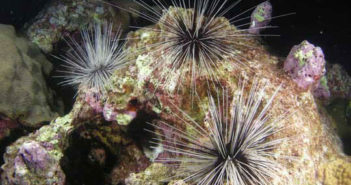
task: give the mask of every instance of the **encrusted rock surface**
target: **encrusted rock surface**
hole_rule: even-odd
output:
[[[44,75],[48,75],[52,69],[52,65],[38,49],[26,39],[21,37],[17,37],[14,29],[12,26],[0,25],[0,60],[1,64],[0,73],[0,114],[4,115],[10,119],[21,122],[24,125],[30,127],[38,127],[43,122],[49,122],[57,115],[53,109],[54,105],[53,94],[51,90],[47,87]]]
[[[221,85],[233,90],[237,89],[237,83],[239,78],[245,78],[251,83],[253,79],[258,78],[266,80],[268,84],[267,89],[267,98],[271,95],[279,84],[282,84],[282,88],[275,99],[273,106],[269,113],[274,117],[278,117],[288,110],[291,114],[280,123],[285,129],[275,134],[274,137],[289,137],[288,141],[279,146],[276,150],[277,155],[289,156],[292,159],[280,161],[287,169],[287,175],[290,179],[292,184],[322,184],[328,181],[316,174],[324,168],[323,166],[331,164],[337,159],[342,159],[349,158],[344,156],[339,139],[333,130],[329,116],[324,112],[319,112],[311,91],[301,91],[296,83],[276,64],[284,62],[277,57],[271,55],[253,39],[249,39],[248,43],[256,46],[255,49],[247,49],[243,48],[243,54],[246,58],[245,65],[241,66],[234,65],[236,61],[227,58],[219,62],[216,74],[220,79]],[[150,53],[146,52],[138,56],[135,64],[131,64],[128,70],[116,72],[112,79],[114,85],[108,97],[102,98],[102,101],[113,102],[117,106],[127,107],[128,102],[130,98],[122,99],[119,97],[136,97],[142,105],[148,104],[154,112],[158,114],[160,120],[166,121],[176,126],[184,129],[184,123],[175,117],[174,114],[181,115],[178,108],[184,111],[192,117],[195,121],[202,122],[205,113],[200,110],[207,110],[207,90],[206,81],[204,76],[199,76],[197,80],[199,100],[191,102],[191,97],[189,88],[183,88],[176,93],[171,91],[167,86],[172,84],[165,84],[158,78],[157,71],[145,78],[137,78],[148,73],[149,69],[143,63],[153,62],[154,56]],[[130,33],[129,37],[134,38],[129,44],[130,50],[135,51],[145,43],[152,43],[157,39],[152,31],[142,29],[135,32]],[[347,182],[349,173],[345,171],[346,175],[339,176],[334,174],[327,178],[337,178],[340,182]],[[149,182],[151,178],[158,179],[156,175],[142,182]],[[131,176],[128,181],[131,185],[134,183]],[[345,169],[349,168],[349,163],[345,163]],[[190,84],[181,84],[185,87],[190,87]],[[135,183],[140,182],[140,178],[136,178]],[[279,184],[279,180],[273,182],[273,184]],[[125,85],[129,81],[132,86]],[[118,90],[120,87],[124,87],[122,91]],[[112,101],[117,98],[119,101]]]
[[[3,171],[1,175],[1,184],[6,185],[20,184],[27,185],[50,185],[55,184],[60,185],[64,185],[65,181],[65,175],[60,166],[60,160],[63,155],[63,151],[67,146],[69,131],[73,128],[71,115],[67,115],[64,117],[58,118],[49,125],[41,128],[34,133],[19,139],[14,143],[8,147],[4,156],[5,164],[1,167]]]
[[[272,15],[272,8],[273,10],[271,3],[268,1],[266,1],[259,4],[252,13],[251,15],[251,19],[250,26],[248,32],[252,34],[258,34],[268,26],[271,21]]]
[[[53,48],[53,44],[60,40],[62,36],[72,36],[72,33],[79,30],[90,23],[95,22],[102,22],[107,21],[112,22],[115,27],[120,25],[124,28],[128,27],[130,19],[130,15],[125,12],[119,11],[114,7],[97,0],[54,0],[46,8],[42,10],[28,27],[27,31],[27,35],[31,41],[39,46],[42,51],[49,53]],[[131,3],[124,3],[127,7]]]
[[[276,97],[270,112],[273,117],[277,117],[287,111],[292,112],[281,124],[285,129],[275,135],[274,137],[290,137],[289,141],[278,147],[277,151],[277,155],[291,156],[294,159],[281,161],[287,168],[292,184],[313,184],[324,183],[326,180],[315,175],[322,167],[319,165],[332,163],[335,159],[343,156],[340,143],[336,135],[332,129],[331,122],[319,113],[313,96],[310,91],[305,92],[301,92],[295,82],[280,68],[276,64],[283,61],[278,58],[267,53],[263,46],[257,45],[256,49],[246,50],[244,54],[246,59],[245,66],[237,67],[233,64],[237,61],[228,59],[219,63],[217,74],[224,86],[235,90],[238,79],[242,76],[251,82],[255,78],[265,79],[268,81],[267,94],[267,98],[271,95],[278,85],[282,83],[282,89]],[[206,109],[207,93],[199,93],[200,101],[197,101],[192,105],[189,100],[191,99],[188,89],[182,89],[179,94],[168,93],[159,88],[154,95],[158,103],[154,106],[161,105],[159,117],[176,125],[182,125],[181,121],[177,120],[172,114],[181,114],[171,105],[173,104],[185,111],[197,121],[200,123],[204,116],[199,110]],[[145,74],[144,65],[137,65],[141,62],[152,62],[153,56],[146,54],[140,55],[136,62],[136,68],[132,65],[129,74],[136,77],[141,74]],[[140,38],[140,41],[136,42],[136,46],[149,41],[152,42],[154,33],[144,30],[140,30],[130,34],[130,36]],[[143,81],[134,82],[142,85],[143,89],[152,89],[160,83],[157,78],[142,82]],[[130,78],[127,71],[125,74],[116,73],[117,79],[126,78]],[[206,92],[206,86],[199,85],[198,92]],[[205,84],[203,78],[199,77],[197,84]],[[334,177],[342,181],[340,178],[348,177],[348,175]],[[150,37],[139,37],[142,35],[150,35]],[[256,41],[250,41],[250,45]],[[273,183],[279,185],[279,181]],[[109,99],[115,96],[110,95]],[[116,86],[120,86],[117,82]]]
[[[276,64],[284,61],[269,54],[264,47],[259,45],[253,40],[248,40],[249,44],[256,44],[255,49],[243,49],[243,54],[247,60],[244,66],[239,67],[235,66],[235,60],[227,59],[219,62],[216,74],[220,79],[223,86],[235,90],[238,79],[242,76],[251,82],[255,78],[264,79],[268,81],[267,94],[267,99],[271,95],[278,85],[282,83],[282,89],[276,97],[270,112],[273,117],[277,117],[287,111],[292,112],[281,124],[285,129],[275,135],[274,137],[290,137],[289,141],[278,147],[277,151],[277,155],[291,156],[294,159],[282,161],[287,168],[292,184],[323,184],[327,180],[315,175],[325,164],[333,163],[334,159],[344,158],[340,142],[332,128],[331,122],[325,112],[319,113],[318,109],[311,91],[300,92],[297,84]],[[205,115],[198,110],[206,109],[207,101],[206,87],[204,77],[198,77],[197,82],[198,86],[199,100],[192,103],[188,88],[181,89],[179,93],[169,93],[167,88],[162,89],[162,81],[157,80],[157,74],[149,75],[150,79],[143,81],[135,81],[140,87],[136,90],[143,89],[143,94],[147,94],[147,88],[152,90],[157,86],[159,87],[154,94],[156,99],[153,104],[159,112],[160,119],[173,123],[175,125],[182,125],[181,121],[177,120],[172,114],[176,114],[181,115],[177,109],[172,104],[183,110],[198,122],[202,121]],[[128,72],[120,73],[116,73],[115,87],[123,85],[117,82],[122,81],[123,78],[134,79],[150,70],[140,63],[152,62],[154,57],[147,51],[144,55],[140,55],[136,61],[136,65],[131,65]],[[140,30],[129,34],[130,37],[141,39],[130,44],[132,48],[144,45],[141,43],[153,43],[155,33],[148,30]],[[334,177],[341,182],[347,182],[341,178],[348,178],[348,175]],[[324,72],[324,61],[321,62],[322,66],[319,78]],[[316,58],[320,57],[321,52],[316,52]],[[110,94],[108,99],[118,97]],[[182,84],[186,87],[190,84]]]
[[[347,185],[351,184],[351,162],[349,158],[339,158],[326,163],[321,165],[318,172],[318,176],[322,179],[323,179],[323,184],[328,185]]]
[[[319,79],[324,75],[326,71],[325,67],[326,63],[324,58],[324,54],[321,48],[313,45],[307,41],[304,41],[300,44],[294,46],[291,50],[284,63],[284,69],[298,85],[300,87],[304,89],[310,88],[318,83]]]
[[[141,173],[131,173],[129,177],[127,179],[126,177],[125,183],[128,185],[158,185],[169,176],[170,171],[167,167],[162,164],[158,163],[155,163],[151,165]]]

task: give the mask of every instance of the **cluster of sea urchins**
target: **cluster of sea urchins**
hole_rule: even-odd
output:
[[[241,64],[246,59],[241,53],[243,48],[248,49],[254,47],[244,41],[251,36],[258,36],[249,33],[249,30],[257,30],[270,27],[266,25],[247,29],[238,29],[249,24],[231,26],[236,22],[246,19],[239,17],[255,7],[250,8],[239,14],[229,19],[222,17],[238,4],[240,0],[232,3],[228,0],[189,0],[185,1],[181,0],[171,0],[172,7],[169,7],[161,1],[153,1],[156,6],[151,6],[143,0],[136,0],[135,2],[145,9],[147,13],[130,8],[126,11],[137,13],[143,18],[156,24],[157,26],[142,28],[150,31],[155,32],[158,38],[151,44],[148,44],[140,50],[147,50],[149,54],[155,57],[152,63],[146,64],[150,66],[153,71],[159,71],[155,73],[149,75],[157,75],[166,85],[170,81],[176,81],[178,88],[190,80],[192,93],[196,94],[196,79],[200,76],[205,76],[208,81],[217,81],[216,68],[221,60],[228,57],[235,61],[233,65]],[[129,63],[120,43],[120,29],[115,33],[112,32],[112,26],[105,23],[102,29],[100,25],[95,25],[93,29],[83,29],[82,33],[83,41],[82,46],[71,38],[71,45],[72,51],[68,52],[66,56],[61,57],[65,64],[66,69],[61,71],[65,73],[62,77],[65,79],[62,83],[68,85],[82,85],[102,91],[113,71],[120,69]],[[175,76],[180,79],[174,80]]]
[[[271,180],[277,177],[282,167],[274,158],[273,150],[283,139],[269,139],[276,130],[274,122],[268,123],[267,112],[274,98],[275,93],[262,108],[261,102],[264,96],[264,86],[254,82],[248,95],[246,96],[244,83],[240,85],[239,91],[233,98],[233,104],[229,103],[229,97],[228,92],[222,94],[222,99],[216,101],[209,95],[209,111],[208,118],[205,124],[197,123],[184,113],[190,120],[186,126],[192,127],[195,133],[190,133],[177,129],[170,124],[162,122],[162,124],[173,128],[174,133],[180,140],[170,142],[162,137],[158,137],[157,142],[163,142],[165,151],[177,154],[176,157],[158,160],[172,165],[181,162],[176,177],[183,178],[187,182],[203,185],[238,184],[270,184]],[[142,0],[138,0],[137,3],[149,11],[152,15],[133,10],[128,11],[139,12],[141,16],[157,24],[157,27],[144,28],[155,32],[159,35],[158,42],[148,46],[152,48],[150,54],[159,55],[150,66],[155,70],[170,69],[161,77],[167,80],[169,74],[179,73],[181,78],[191,75],[192,87],[196,86],[195,81],[198,75],[205,75],[211,80],[216,80],[214,73],[217,63],[225,57],[232,57],[239,62],[243,58],[238,54],[237,49],[243,46],[241,40],[250,35],[244,30],[240,30],[231,26],[237,16],[229,19],[220,18],[238,3],[228,5],[228,0],[221,1],[199,0],[190,1],[176,0],[172,1],[173,7],[168,8],[160,1],[154,1],[161,12],[157,11],[152,7]],[[120,31],[113,36],[112,27],[97,25],[91,33],[87,30],[82,32],[83,47],[73,40],[72,51],[62,58],[67,69],[64,84],[83,85],[103,92],[113,71],[120,69],[127,64],[126,55],[119,43]],[[163,133],[153,132],[163,137]],[[153,125],[158,129],[161,125]]]

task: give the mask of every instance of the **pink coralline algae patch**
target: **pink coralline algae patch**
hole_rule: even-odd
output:
[[[53,151],[52,145],[47,147],[47,144],[42,145],[41,143],[33,140],[34,141],[26,141],[18,148],[18,152],[15,157],[13,165],[11,167],[12,172],[12,176],[8,175],[5,184],[36,184],[34,182],[40,182],[43,184],[54,184],[61,185],[65,184],[65,176],[59,165],[53,156],[49,153]]]
[[[291,77],[299,87],[305,90],[316,84],[319,80],[325,73],[325,66],[326,62],[325,61],[323,52],[320,47],[315,47],[312,43],[311,45],[308,41],[304,41],[300,44],[294,46],[291,50],[284,63],[284,69]]]
[[[114,109],[114,107],[110,104],[109,103],[105,103],[104,105],[103,112],[104,119],[107,121],[115,121],[116,119],[117,114],[118,114]]]
[[[128,108],[125,110],[116,110],[111,104],[107,103],[105,103],[102,111],[104,119],[107,121],[116,121],[120,124],[124,125],[130,123],[128,122],[135,118],[137,114],[136,110],[131,109],[130,111]]]
[[[19,154],[15,159],[15,165],[20,165],[18,166],[19,168],[24,165],[29,169],[36,171],[42,171],[46,170],[49,166],[50,162],[50,157],[47,152],[47,150],[38,143],[33,141],[33,142],[24,143],[20,148],[19,150]]]
[[[270,23],[272,14],[272,6],[270,2],[269,1],[265,1],[257,6],[251,15],[251,23],[248,32],[252,34],[259,34],[261,30],[262,30]]]
[[[89,105],[94,111],[96,114],[102,113],[103,116],[106,121],[116,121],[120,124],[124,125],[130,123],[128,122],[135,118],[137,114],[137,110],[136,108],[132,106],[128,106],[124,109],[116,109],[113,104],[112,104],[105,102],[105,103],[101,101],[102,94],[97,91],[90,89],[85,94],[85,102],[89,104]]]
[[[137,116],[137,112],[134,110],[130,110],[126,111],[123,113],[131,117],[132,119],[136,117]]]
[[[98,92],[91,89],[87,91],[85,95],[85,100],[96,113],[100,113],[103,112],[103,107],[100,100],[101,96],[102,95]]]

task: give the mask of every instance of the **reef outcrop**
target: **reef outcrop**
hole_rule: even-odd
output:
[[[281,86],[268,113],[272,119],[285,115],[283,120],[275,124],[282,129],[272,135],[273,138],[288,138],[274,149],[277,159],[283,156],[284,160],[277,161],[284,166],[283,176],[289,179],[290,184],[349,184],[351,177],[351,167],[350,158],[344,154],[340,140],[334,131],[331,118],[324,109],[319,109],[311,90],[307,88],[311,83],[296,83],[294,76],[285,72],[282,66],[286,59],[272,55],[255,37],[248,37],[236,54],[240,54],[240,64],[235,56],[225,57],[216,63],[216,69],[212,75],[216,76],[218,80],[211,81],[205,73],[196,77],[196,97],[192,93],[190,80],[184,80],[179,84],[177,74],[169,75],[167,81],[160,77],[161,71],[150,69],[148,64],[154,62],[163,53],[156,53],[144,48],[146,44],[152,44],[162,39],[151,29],[140,29],[128,34],[128,40],[125,49],[129,51],[130,57],[134,61],[124,70],[118,70],[111,76],[111,84],[107,88],[107,93],[91,95],[92,90],[80,88],[74,107],[70,114],[52,121],[49,125],[43,127],[34,133],[21,138],[7,148],[1,181],[3,185],[20,183],[31,184],[63,184],[66,180],[60,161],[70,143],[68,139],[72,132],[78,132],[81,137],[92,138],[98,143],[108,149],[116,159],[109,171],[103,171],[104,175],[108,177],[99,183],[138,185],[151,185],[164,184],[164,179],[169,185],[186,184],[180,179],[166,179],[178,169],[171,169],[166,164],[153,161],[161,155],[171,157],[162,147],[162,143],[150,144],[154,137],[148,130],[158,130],[150,124],[159,121],[164,121],[185,132],[195,132],[183,121],[189,119],[183,112],[197,122],[204,126],[209,103],[208,92],[215,96],[220,96],[222,87],[232,92],[238,91],[238,82],[242,79],[246,79],[248,87],[252,85],[253,81],[258,79],[265,82],[266,89],[262,104],[266,104],[270,96]],[[305,57],[298,55],[293,55],[293,63],[303,68],[306,64],[300,62],[306,62]],[[318,48],[315,56],[312,48],[308,47],[308,51],[300,54],[321,58]],[[282,184],[281,177],[272,180],[272,184]],[[324,72],[319,67],[317,76],[310,79],[320,78]],[[163,132],[169,132],[168,136],[173,138],[172,131],[164,127]],[[226,24],[228,30],[236,29],[233,25]],[[164,68],[162,73],[166,73],[170,69]],[[324,66],[325,62],[320,60],[320,66]],[[226,21],[223,17],[217,21]],[[191,79],[190,75],[182,77]],[[43,156],[39,159],[33,155]]]

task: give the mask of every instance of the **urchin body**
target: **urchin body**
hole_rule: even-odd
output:
[[[231,48],[230,43],[225,37],[229,33],[227,24],[218,19],[213,19],[210,17],[206,17],[196,10],[189,10],[177,8],[170,8],[169,11],[175,11],[171,16],[175,16],[173,18],[165,16],[162,22],[164,29],[161,35],[161,41],[165,42],[161,45],[159,45],[159,49],[162,49],[166,55],[170,56],[170,63],[172,68],[178,69],[185,66],[188,67],[195,64],[199,71],[201,69],[211,72],[209,67],[215,67],[216,62],[222,59],[222,57],[230,54],[234,48]]]
[[[195,132],[188,132],[180,130],[167,123],[161,123],[173,129],[174,133],[179,139],[175,140],[163,137],[164,140],[158,139],[159,141],[163,142],[164,150],[172,154],[177,157],[162,158],[158,160],[175,167],[180,163],[180,167],[177,170],[178,174],[176,176],[192,184],[207,185],[219,185],[224,184],[237,185],[235,184],[246,185],[258,184],[262,185],[271,184],[271,179],[287,180],[279,173],[285,170],[275,158],[274,149],[285,140],[281,138],[275,140],[272,136],[279,130],[274,126],[278,120],[272,121],[269,120],[268,112],[275,95],[274,93],[265,106],[261,105],[265,94],[263,85],[253,84],[248,96],[246,94],[244,86],[240,86],[239,90],[233,98],[233,103],[229,102],[228,92],[222,94],[222,99],[218,97],[217,102],[210,96],[209,105],[209,111],[203,124],[199,124],[186,115],[190,120],[186,125]],[[155,127],[160,128],[157,124]]]
[[[76,41],[72,39],[70,40],[72,44],[68,44],[72,49],[66,53],[66,55],[59,58],[64,62],[63,66],[65,69],[60,71],[65,75],[61,76],[65,79],[61,84],[68,85],[83,86],[87,88],[94,89],[102,93],[105,92],[105,88],[109,83],[109,78],[113,73],[115,71],[124,67],[127,63],[126,53],[122,49],[122,45],[120,42],[121,30],[118,28],[116,32],[112,31],[113,26],[106,23],[102,25],[97,24],[91,29],[86,28],[81,32],[82,40],[82,44],[80,44]]]

